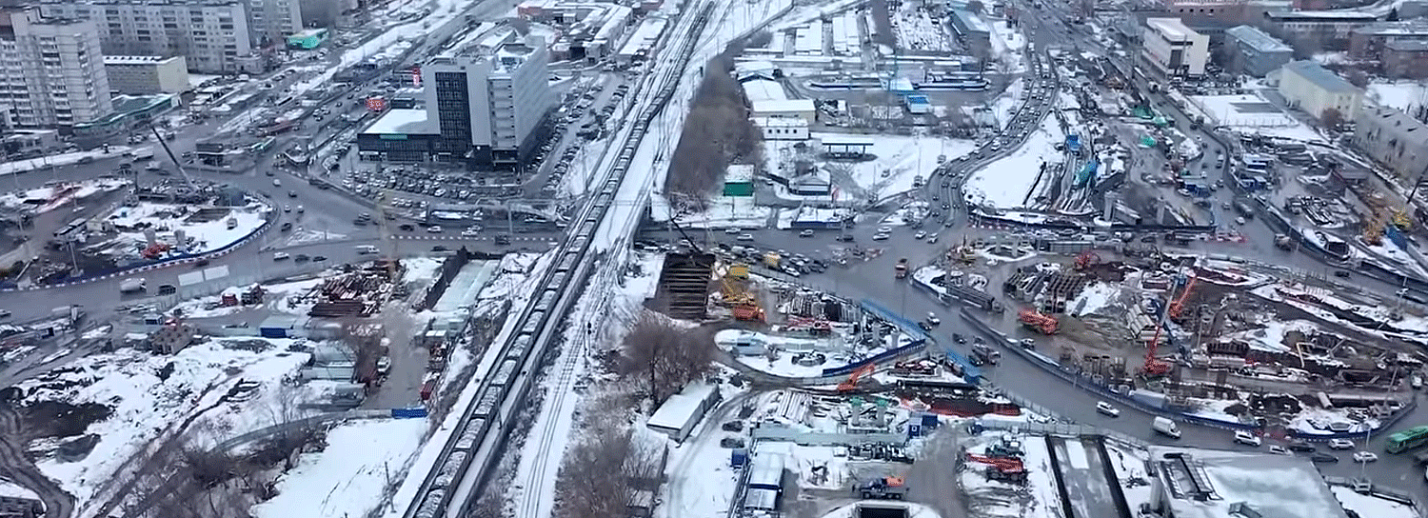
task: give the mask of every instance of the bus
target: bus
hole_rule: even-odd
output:
[[[1396,454],[1415,449],[1423,446],[1428,443],[1428,426],[1419,426],[1392,434],[1388,438],[1385,444],[1385,450],[1391,454]]]

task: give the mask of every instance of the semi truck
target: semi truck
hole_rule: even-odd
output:
[[[908,259],[904,258],[900,258],[895,266],[896,278],[899,279],[903,279],[907,277],[908,269]]]

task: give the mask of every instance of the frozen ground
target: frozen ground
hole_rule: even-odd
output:
[[[922,176],[925,180],[937,166],[939,155],[950,161],[976,150],[976,144],[972,141],[912,136],[878,135],[855,135],[860,138],[870,139],[874,144],[866,151],[875,158],[867,161],[820,160],[820,164],[831,173],[832,183],[836,186],[850,180],[869,197],[884,197],[912,190],[915,177]],[[785,153],[780,149],[777,154],[767,152],[770,170],[781,171]],[[815,133],[811,137],[818,140],[848,136],[843,134]]]
[[[118,472],[127,460],[160,436],[167,437],[179,423],[198,414],[216,423],[215,428],[231,436],[270,426],[275,414],[263,408],[281,399],[296,397],[291,393],[281,394],[282,379],[294,374],[310,355],[286,351],[292,340],[278,339],[228,340],[213,340],[190,347],[172,356],[157,356],[128,349],[80,359],[66,367],[20,384],[27,404],[49,401],[78,405],[90,403],[103,405],[112,410],[107,418],[90,424],[84,431],[99,438],[93,450],[82,459],[70,463],[53,456],[59,442],[74,437],[39,441],[29,447],[40,452],[38,467],[74,496],[80,509],[110,480],[124,476]],[[222,400],[228,389],[240,379],[261,382],[260,398],[242,403],[227,403]]]
[[[1301,122],[1289,114],[1285,113],[1257,94],[1188,96],[1190,100],[1198,106],[1216,125],[1223,126],[1235,131],[1271,137],[1277,137],[1304,142],[1323,142],[1324,140],[1317,131]]]
[[[296,467],[281,477],[277,484],[277,496],[254,507],[251,511],[256,518],[284,518],[294,516],[343,518],[364,516],[385,503],[384,493],[402,477],[419,446],[429,423],[423,419],[368,420],[345,423],[327,431],[326,446],[322,451],[301,455]]]
[[[964,189],[968,203],[982,205],[998,209],[1011,209],[1025,207],[1037,197],[1030,191],[1036,186],[1042,163],[1051,166],[1062,162],[1062,153],[1055,149],[1056,144],[1065,140],[1065,136],[1054,117],[1046,117],[1038,128],[1028,136],[1027,141],[1011,155],[989,164],[976,172],[965,182]],[[1041,182],[1049,187],[1051,182]]]
[[[214,251],[235,242],[252,233],[264,224],[269,207],[255,200],[249,200],[248,205],[241,207],[229,207],[226,215],[209,220],[191,220],[197,213],[192,206],[142,202],[136,207],[120,207],[106,220],[119,227],[124,227],[115,240],[119,245],[131,248],[146,242],[143,228],[154,228],[158,230],[157,237],[162,242],[175,243],[177,232],[182,231],[192,244],[180,248],[180,252],[192,254]]]
[[[1019,436],[1025,454],[1023,461],[1027,472],[1028,480],[1025,486],[988,479],[985,474],[986,466],[975,462],[966,462],[966,468],[956,475],[967,499],[967,505],[972,516],[982,518],[1059,517],[1062,507],[1045,440],[1038,436]],[[969,439],[966,443],[968,451],[979,452],[1005,435],[999,432],[990,432]]]
[[[1003,19],[983,18],[992,32],[991,37],[992,56],[1001,64],[1003,71],[1010,74],[1020,74],[1026,71],[1025,59],[1022,51],[1027,43],[1025,37],[1017,30],[1008,26],[1007,21]]]
[[[1377,102],[1381,106],[1394,108],[1404,112],[1408,112],[1415,107],[1428,107],[1428,85],[1417,81],[1394,81],[1392,82],[1375,82],[1368,85],[1366,97]]]
[[[717,196],[708,200],[709,209],[702,212],[687,213],[680,210],[676,221],[683,227],[692,229],[759,228],[767,226],[774,211],[771,207],[756,206],[754,197],[739,197]],[[670,220],[673,209],[662,196],[653,196],[651,200],[651,211],[652,219],[657,222],[666,222]]]

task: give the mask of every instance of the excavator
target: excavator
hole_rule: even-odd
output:
[[[1059,324],[1055,317],[1041,313],[1033,309],[1024,309],[1019,313],[1018,320],[1024,325],[1047,335],[1051,335],[1057,333],[1059,328]]]
[[[856,389],[858,384],[862,377],[872,373],[874,370],[874,364],[868,363],[853,371],[845,381],[839,384],[837,388],[838,392],[843,393],[850,392]]]

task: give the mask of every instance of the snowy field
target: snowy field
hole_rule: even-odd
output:
[[[1257,94],[1240,94],[1238,95],[1217,95],[1187,96],[1217,125],[1241,132],[1308,142],[1318,142],[1323,140],[1319,133],[1278,108]]]
[[[753,197],[740,197],[716,196],[708,201],[709,210],[700,212],[675,211],[662,196],[651,197],[651,217],[654,222],[668,222],[673,214],[677,214],[677,222],[685,228],[714,229],[738,228],[745,229],[762,228],[768,226],[774,212],[774,208],[757,206]]]
[[[1334,496],[1346,509],[1355,511],[1362,518],[1417,518],[1421,516],[1412,506],[1370,495],[1366,495],[1355,492],[1352,488],[1341,486],[1331,486],[1330,490]]]
[[[99,438],[92,451],[80,461],[68,462],[53,456],[60,442],[74,437],[37,441],[30,449],[41,451],[37,466],[76,498],[80,509],[116,477],[129,459],[156,438],[170,436],[178,425],[190,417],[199,416],[224,436],[198,439],[220,440],[271,425],[278,414],[271,409],[282,400],[297,397],[282,386],[281,380],[294,374],[310,355],[286,351],[291,339],[224,339],[194,345],[172,356],[157,356],[128,349],[84,358],[49,374],[21,383],[27,405],[47,401],[75,404],[100,404],[112,410],[107,418],[90,424],[84,431]],[[227,390],[241,380],[260,382],[259,397],[242,403],[223,401]]]
[[[948,28],[932,21],[928,13],[918,8],[923,4],[919,2],[900,2],[891,4],[899,7],[888,15],[899,48],[915,52],[950,53],[954,48]]]
[[[866,152],[876,158],[868,161],[826,161],[823,165],[830,172],[832,185],[839,186],[850,181],[870,197],[874,196],[881,198],[912,190],[915,177],[922,176],[925,180],[938,165],[938,156],[944,156],[950,160],[966,155],[976,149],[976,142],[932,137],[884,135],[854,135],[872,141]],[[780,157],[788,155],[780,148],[776,154],[765,154],[771,168],[783,163]],[[818,140],[850,136],[830,133],[813,133],[811,137]],[[776,171],[782,168],[769,169]]]
[[[355,421],[340,425],[327,432],[325,450],[301,455],[296,467],[282,476],[277,485],[277,496],[252,508],[253,515],[258,518],[285,518],[293,516],[324,517],[362,517],[385,503],[384,495],[389,483],[404,473],[415,452],[420,448],[428,423],[423,419],[373,420]]]
[[[1428,107],[1428,86],[1421,82],[1413,81],[1398,81],[1394,82],[1379,82],[1371,83],[1367,89],[1366,98],[1375,101],[1381,106],[1397,109],[1408,113],[1413,107]]]
[[[147,241],[142,229],[151,227],[158,230],[158,240],[174,244],[177,232],[182,231],[192,244],[180,247],[180,252],[193,254],[214,251],[242,239],[255,231],[265,223],[267,213],[272,209],[260,202],[250,199],[248,205],[241,207],[231,207],[225,216],[209,220],[190,220],[197,213],[192,206],[142,202],[137,207],[119,207],[108,220],[121,230],[117,239],[122,244],[138,244]]]
[[[1038,180],[1041,164],[1046,163],[1053,165],[1062,161],[1062,153],[1055,149],[1056,144],[1065,141],[1065,136],[1054,117],[1046,117],[1038,128],[1027,137],[1027,141],[1010,156],[1000,159],[977,171],[965,182],[964,189],[969,204],[978,204],[999,209],[1010,209],[1026,207],[1028,198],[1034,200],[1035,196],[1027,196]]]

